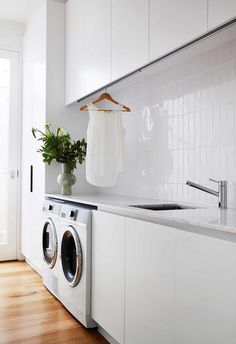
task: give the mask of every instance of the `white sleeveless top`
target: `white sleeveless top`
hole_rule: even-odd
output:
[[[122,124],[122,111],[113,111],[109,112],[101,111],[89,111],[89,121],[87,133],[87,143],[86,166],[86,175],[87,181],[91,184],[102,187],[106,187],[114,185],[116,183],[119,172],[122,171],[123,165],[123,152],[124,130]],[[99,109],[94,105],[88,105],[88,110],[94,110]]]

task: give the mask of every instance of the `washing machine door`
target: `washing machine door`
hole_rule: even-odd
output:
[[[75,287],[79,282],[81,277],[83,264],[81,243],[79,236],[76,230],[72,226],[68,226],[65,231],[62,238],[61,245],[61,259],[63,272],[66,279],[71,287]]]
[[[57,234],[56,229],[54,223],[51,218],[48,218],[44,225],[43,230],[42,239],[42,243],[43,253],[44,259],[47,264],[49,268],[53,268],[56,263],[57,258],[58,248]]]

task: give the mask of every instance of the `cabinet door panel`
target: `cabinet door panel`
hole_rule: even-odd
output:
[[[221,24],[226,21],[236,16],[236,1],[234,0],[209,0],[209,10],[208,25],[208,29],[210,29]]]
[[[42,225],[42,206],[45,195],[45,164],[42,163],[42,156],[37,151],[39,147],[39,142],[35,140],[31,132],[32,127],[43,129],[45,124],[46,102],[46,77],[45,73],[46,69],[46,38],[45,34],[46,16],[46,8],[42,7],[27,31],[24,36],[23,41],[24,58],[23,61],[23,99],[22,124],[22,174],[21,197],[21,251],[25,257],[38,272],[41,273],[42,259],[41,239]],[[33,165],[33,190],[31,190],[31,179],[30,166]]]
[[[103,86],[111,81],[111,0],[86,0],[86,40],[85,85],[85,92],[88,93],[93,91]]]
[[[93,211],[92,238],[92,318],[110,334],[114,338],[120,343],[123,343],[124,331],[124,267],[125,223],[124,217],[96,211]]]
[[[181,231],[177,231],[176,238],[177,247],[176,250],[176,344],[207,344],[211,343],[218,344],[234,344],[236,336],[236,268],[236,244],[231,242],[221,240],[193,233]]]
[[[207,29],[207,0],[181,0],[177,1],[169,0],[150,0],[150,58],[152,60],[183,44],[206,31]]]
[[[85,0],[69,0],[66,4],[66,89],[66,104],[72,103],[85,94]]]
[[[125,292],[125,344],[141,344],[145,343],[154,344],[158,343],[167,344],[174,344],[175,296],[175,229],[134,219],[126,219],[126,272],[125,279],[126,283]]]
[[[30,101],[32,98],[32,89],[31,85],[28,80],[24,82],[24,87],[28,86],[27,87],[28,93],[28,100],[25,96],[23,100],[22,125],[22,133],[23,131],[22,140],[22,153],[21,170],[22,174],[21,181],[21,252],[27,259],[30,255],[30,233],[32,205],[32,193],[30,193],[30,165],[33,164],[33,159],[34,153],[32,148],[33,146],[32,140],[33,140],[31,132],[32,126],[32,120],[30,116],[31,112],[31,105]]]
[[[148,62],[148,36],[149,14],[149,0],[120,0],[112,2],[112,80],[116,79],[138,68]]]

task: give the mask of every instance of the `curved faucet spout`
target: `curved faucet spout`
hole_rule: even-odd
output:
[[[227,208],[227,181],[217,181],[210,179],[213,181],[217,183],[218,183],[218,191],[213,190],[209,188],[203,186],[194,182],[188,180],[186,183],[187,185],[195,188],[213,195],[219,198],[219,207],[223,208]]]

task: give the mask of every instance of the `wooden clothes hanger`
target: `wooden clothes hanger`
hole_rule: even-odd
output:
[[[88,107],[89,104],[84,105],[80,107],[80,110],[83,111],[102,111],[109,112],[118,111],[127,112],[131,112],[130,108],[129,107],[119,103],[119,102],[113,99],[109,93],[105,92],[104,92],[95,100],[91,103],[94,105],[104,100],[105,99],[109,101],[114,104],[122,106],[122,110],[117,110],[109,109],[111,110],[105,109],[103,109],[89,110]]]

